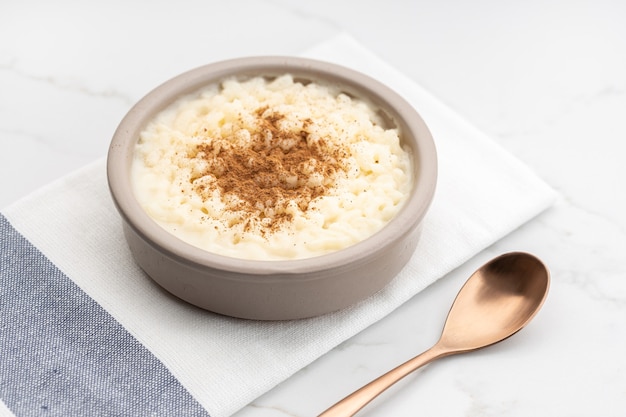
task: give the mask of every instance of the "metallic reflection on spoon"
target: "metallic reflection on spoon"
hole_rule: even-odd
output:
[[[436,359],[455,354],[476,350],[499,342],[511,336],[523,328],[536,314],[543,304],[548,293],[550,278],[548,269],[541,261],[531,254],[520,252],[512,252],[495,258],[478,269],[467,281],[458,294],[450,310],[440,339],[433,347],[376,379],[342,400],[317,417],[345,417],[352,416],[385,390],[408,374]]]

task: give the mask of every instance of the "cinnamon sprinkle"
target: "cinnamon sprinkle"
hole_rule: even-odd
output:
[[[311,201],[326,194],[333,185],[336,174],[346,169],[342,162],[348,155],[348,150],[323,139],[312,140],[308,129],[314,122],[309,119],[301,120],[301,125],[293,127],[294,123],[283,123],[284,115],[266,106],[255,110],[254,128],[248,128],[250,140],[244,143],[236,137],[238,130],[245,128],[241,119],[229,135],[205,138],[202,143],[196,146],[193,157],[202,159],[208,167],[201,177],[192,179],[195,191],[206,201],[217,189],[228,212],[236,213],[246,232],[257,230],[264,236],[277,230],[293,219],[294,205],[303,212],[308,211]]]

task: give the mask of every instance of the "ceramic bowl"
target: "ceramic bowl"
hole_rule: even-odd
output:
[[[362,302],[388,284],[411,258],[418,242],[422,222],[433,199],[437,176],[437,158],[433,139],[426,125],[415,109],[396,93],[376,80],[347,68],[324,62],[296,57],[249,57],[213,63],[182,74],[158,86],[134,105],[123,119],[113,136],[108,153],[107,174],[111,195],[123,221],[124,234],[135,261],[153,280],[180,299],[212,312],[240,318],[263,320],[281,320],[307,318],[331,312]],[[349,95],[365,99],[377,107],[388,123],[398,127],[404,146],[414,154],[414,189],[401,211],[376,234],[350,247],[313,258],[275,261],[237,259],[208,252],[179,240],[154,222],[145,212],[134,197],[130,181],[130,172],[134,148],[140,133],[156,114],[180,97],[232,76],[243,78],[254,76],[275,77],[289,72],[297,79],[338,85]],[[422,264],[429,259],[417,259]]]

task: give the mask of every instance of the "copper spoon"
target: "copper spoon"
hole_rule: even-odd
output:
[[[499,342],[511,336],[523,328],[535,315],[543,304],[548,292],[550,278],[548,269],[541,261],[532,255],[521,252],[513,252],[496,257],[477,270],[467,281],[458,294],[450,310],[440,339],[433,347],[376,379],[340,401],[317,417],[345,417],[352,416],[389,387],[410,373],[438,358],[479,349]]]

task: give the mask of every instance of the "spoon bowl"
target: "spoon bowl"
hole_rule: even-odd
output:
[[[337,403],[317,417],[347,417],[352,416],[386,389],[410,373],[438,358],[479,349],[499,342],[515,334],[530,322],[540,309],[548,294],[550,278],[548,269],[539,259],[530,254],[522,252],[511,252],[497,257],[488,262],[471,275],[458,294],[450,310],[440,338],[436,344],[431,348],[378,378]]]
[[[546,298],[549,286],[549,273],[544,264],[534,256],[526,253],[516,252],[502,255],[485,264],[470,277],[458,294],[449,312],[439,344],[458,353],[474,350],[494,344],[511,336],[524,327],[536,315]]]

